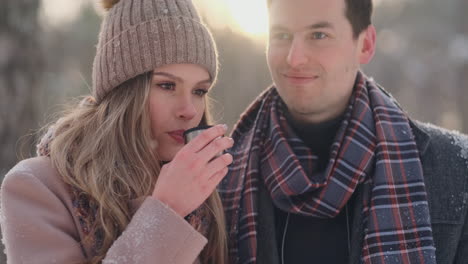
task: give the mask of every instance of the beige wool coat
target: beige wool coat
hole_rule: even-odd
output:
[[[69,192],[57,171],[52,166],[49,158],[43,157],[37,157],[22,161],[9,171],[5,177],[1,187],[1,227],[3,236],[2,240],[6,247],[7,263],[16,264],[85,263],[89,258],[91,249],[83,246],[80,242],[84,238],[78,218],[73,214],[74,210]],[[181,217],[161,202],[151,197],[129,201],[131,207],[135,213],[126,229],[110,248],[102,263],[115,264],[127,263],[152,264],[185,264],[198,263],[198,256],[207,242],[206,238],[199,233]]]

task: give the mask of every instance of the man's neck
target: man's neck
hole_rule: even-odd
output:
[[[344,115],[344,113],[332,119],[327,120],[319,123],[309,123],[294,119],[288,112],[285,117],[289,120],[290,124],[298,136],[312,151],[312,152],[319,157],[319,169],[325,169],[325,167],[328,162],[329,156],[329,152],[330,148],[341,125]]]

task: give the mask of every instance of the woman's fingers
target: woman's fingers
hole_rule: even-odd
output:
[[[169,206],[180,215],[184,216],[194,210],[207,199],[210,194],[215,190],[216,186],[227,173],[227,167],[233,160],[232,155],[227,153],[215,158],[215,155],[232,146],[234,141],[230,138],[221,136],[226,132],[226,127],[219,125],[206,130],[190,142],[179,151],[171,162],[162,166],[156,185],[153,191],[153,196]]]
[[[197,154],[204,162],[208,162],[214,158],[217,155],[221,153],[227,149],[232,147],[234,143],[233,139],[229,137],[223,137],[215,139],[211,142]]]
[[[201,177],[206,178],[201,180],[210,181],[216,174],[224,169],[227,169],[227,166],[232,163],[233,159],[232,155],[228,153],[226,153],[216,158],[209,162],[204,171],[204,172],[201,176]]]
[[[225,134],[227,130],[227,126],[225,125],[217,125],[203,131],[199,136],[198,136],[189,142],[186,146],[186,150],[191,151],[195,153],[199,152],[201,150],[210,143],[210,142],[219,137],[221,137]]]
[[[225,176],[227,175],[228,171],[228,167],[226,167],[216,173],[209,179],[208,183],[210,186],[211,193],[212,192],[216,189],[216,187]]]

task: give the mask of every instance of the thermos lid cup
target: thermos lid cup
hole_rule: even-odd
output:
[[[201,125],[203,126],[199,126],[186,130],[183,134],[185,141],[185,145],[205,130],[211,127],[213,127],[209,125]]]

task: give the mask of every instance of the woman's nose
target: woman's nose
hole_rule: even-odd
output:
[[[179,103],[180,104],[177,109],[177,117],[181,119],[188,120],[190,120],[196,116],[197,112],[197,110],[194,104],[190,98],[184,98],[180,100]]]

